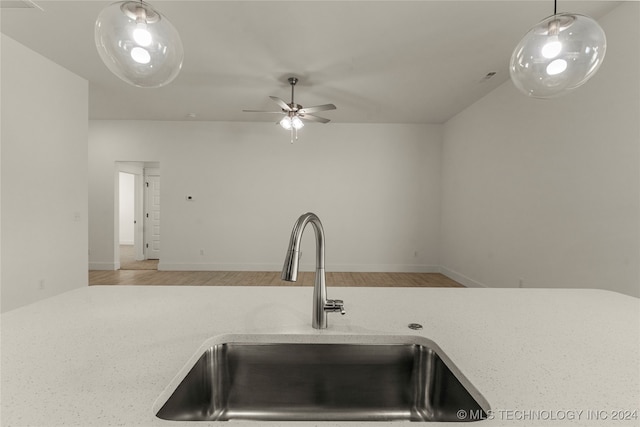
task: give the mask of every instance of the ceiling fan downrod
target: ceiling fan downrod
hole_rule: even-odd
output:
[[[297,82],[298,82],[298,78],[294,77],[289,77],[288,80],[291,86],[291,102],[290,107],[295,110],[296,110],[296,105],[294,101],[294,88]]]

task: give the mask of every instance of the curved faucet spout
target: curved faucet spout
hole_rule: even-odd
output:
[[[314,213],[309,212],[300,216],[294,225],[289,244],[281,276],[282,280],[295,282],[297,280],[300,252],[300,244],[303,232],[308,223],[311,223],[315,231],[316,243],[316,267],[314,288],[312,322],[313,328],[320,329],[325,329],[327,326],[327,312],[332,311],[338,311],[344,314],[344,306],[342,300],[328,300],[326,297],[326,288],[324,264],[324,232],[321,221]]]
[[[311,223],[315,231],[316,243],[316,270],[320,269],[324,269],[324,231],[320,219],[313,213],[309,212],[300,216],[294,225],[292,232],[284,265],[281,276],[282,280],[295,282],[297,279],[300,251],[300,244],[304,230],[307,224]]]

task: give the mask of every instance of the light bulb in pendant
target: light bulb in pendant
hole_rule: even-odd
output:
[[[560,53],[562,49],[562,43],[555,37],[553,37],[542,47],[541,52],[544,57],[550,59],[557,57]]]
[[[147,28],[145,21],[136,23],[136,27],[133,32],[133,38],[140,46],[145,47],[149,46],[152,42],[152,38],[151,34]]]

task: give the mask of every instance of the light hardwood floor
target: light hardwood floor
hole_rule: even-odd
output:
[[[115,271],[89,271],[89,285],[160,285],[205,286],[313,286],[315,272],[300,272],[297,282],[288,282],[280,280],[280,272],[249,272],[227,271],[165,271],[143,270],[119,270]],[[363,273],[329,272],[325,274],[328,286],[415,287],[465,287],[440,273]]]
[[[297,282],[289,282],[280,280],[280,272],[214,271],[157,271],[158,260],[135,261],[133,246],[127,245],[120,245],[120,252],[121,270],[111,271],[89,271],[89,285],[165,285],[188,286],[313,286],[316,272],[300,272]],[[465,287],[440,273],[368,273],[326,272],[326,281],[329,286],[414,287]]]

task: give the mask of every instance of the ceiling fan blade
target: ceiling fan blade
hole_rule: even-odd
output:
[[[313,107],[303,108],[298,111],[298,112],[302,114],[306,114],[329,110],[335,110],[337,107],[333,104],[323,104],[325,105],[311,106]]]
[[[242,110],[243,112],[256,113],[262,113],[279,114],[284,114],[280,111],[276,112],[274,111],[256,110]]]
[[[299,115],[299,116],[302,120],[306,120],[313,121],[321,123],[326,123],[330,122],[330,120],[325,118],[308,114],[304,115]]]
[[[278,98],[279,97],[270,96],[270,98],[280,106],[283,110],[288,111],[292,111],[291,107],[285,103],[282,99]]]

